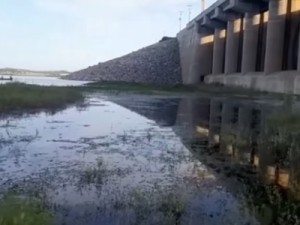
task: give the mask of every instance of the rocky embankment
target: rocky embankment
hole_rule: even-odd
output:
[[[94,81],[117,81],[141,83],[156,84],[174,84],[181,83],[181,73],[178,42],[176,38],[164,38],[158,43],[121,57],[105,62],[99,64],[73,73],[66,77],[68,79]]]

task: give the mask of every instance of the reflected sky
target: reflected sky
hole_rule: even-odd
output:
[[[199,137],[196,133],[196,125],[206,128],[210,128],[211,106],[220,100],[205,98],[185,98],[181,99],[155,96],[120,95],[116,96],[97,94],[91,94],[88,98],[86,107],[72,107],[52,115],[44,113],[18,118],[11,118],[1,121],[0,126],[1,149],[0,154],[0,175],[1,193],[10,190],[23,194],[42,193],[55,210],[57,224],[132,224],[137,215],[132,203],[136,201],[137,195],[148,196],[157,206],[163,197],[160,195],[171,192],[185,200],[186,211],[181,221],[185,224],[199,224],[199,220],[204,224],[257,224],[256,220],[251,216],[243,199],[238,196],[236,190],[236,183],[221,177],[205,155],[198,157],[190,148],[190,144]],[[162,212],[156,212],[142,224],[157,224],[156,218],[160,218]],[[209,144],[209,135],[205,135],[200,138],[203,149]],[[258,104],[254,107],[263,107]]]

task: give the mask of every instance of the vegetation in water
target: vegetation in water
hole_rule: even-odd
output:
[[[97,160],[97,165],[94,167],[89,167],[80,174],[80,178],[79,183],[82,185],[89,185],[93,184],[97,185],[101,185],[103,184],[105,179],[108,175],[109,172],[106,166],[103,161],[104,160],[100,158],[98,159]]]
[[[75,103],[83,99],[83,95],[80,91],[67,87],[46,87],[42,86],[30,85],[18,83],[11,83],[11,84],[0,85],[0,114],[3,114],[13,112],[19,112],[41,110],[54,110],[62,108],[69,104]]]
[[[264,128],[258,137],[256,133],[251,133],[247,135],[230,128],[222,131],[219,149],[225,150],[237,158],[239,153],[243,152],[252,154],[253,149],[259,148],[255,154],[259,155],[262,164],[274,166],[276,171],[274,177],[274,181],[268,184],[263,181],[257,176],[253,176],[242,174],[241,167],[235,167],[235,164],[230,161],[226,164],[225,159],[229,158],[224,158],[224,164],[217,164],[212,167],[219,171],[221,167],[226,168],[222,170],[226,176],[230,170],[230,174],[243,184],[244,189],[242,193],[248,204],[248,208],[252,209],[257,216],[261,224],[266,225],[291,225],[300,224],[300,211],[299,192],[300,183],[299,179],[300,175],[299,171],[300,151],[300,116],[296,114],[287,112],[274,115],[267,120]],[[209,148],[204,151],[201,143],[194,142],[192,146],[195,152],[206,152],[208,155],[215,150]],[[287,171],[288,177],[283,177],[279,178],[282,171]],[[218,157],[222,151],[218,149],[213,157]],[[288,187],[281,187],[281,182],[288,183]],[[252,165],[253,172],[258,171]],[[237,163],[241,162],[239,157]],[[205,158],[201,154],[202,159]]]
[[[261,147],[266,151],[270,153],[274,158],[274,162],[276,165],[277,169],[290,167],[289,166],[300,153],[300,116],[295,114],[284,114],[278,115],[272,117],[267,121],[266,128],[262,136],[261,143]]]
[[[51,215],[42,205],[38,200],[30,200],[18,197],[7,196],[0,200],[0,225],[49,225],[53,224],[53,219]]]
[[[108,91],[126,91],[144,94],[203,94],[234,94],[234,95],[238,94],[250,96],[257,95],[269,95],[268,93],[264,92],[251,90],[238,87],[228,87],[209,84],[187,85],[182,84],[168,85],[141,84],[137,83],[119,82],[101,82],[96,82],[88,84],[82,89],[90,91],[92,90],[97,91],[97,90]],[[280,93],[275,95],[283,96]],[[272,94],[273,97],[275,94]]]
[[[259,141],[259,151],[262,157],[267,158],[267,160],[270,165],[275,167],[275,179],[274,183],[267,185],[255,180],[250,180],[246,181],[247,185],[247,198],[250,204],[253,205],[263,222],[262,224],[268,224],[281,225],[279,224],[291,225],[300,224],[300,205],[299,198],[296,193],[299,193],[299,182],[296,180],[299,175],[297,163],[299,163],[300,143],[300,116],[292,113],[276,114],[267,120]],[[287,171],[288,176],[279,178],[282,171]],[[287,190],[282,186],[282,182],[289,186]]]
[[[186,200],[183,195],[174,191],[170,190],[162,190],[158,189],[150,191],[141,191],[137,190],[133,191],[130,195],[130,201],[122,205],[133,210],[135,214],[135,219],[133,224],[153,224],[155,220],[160,224],[171,225],[178,225],[182,224],[182,220],[183,216],[186,212]]]
[[[133,92],[149,94],[159,92],[176,92],[180,93],[184,92],[188,92],[190,93],[196,91],[197,88],[194,86],[183,85],[179,84],[175,85],[162,85],[140,84],[136,83],[118,82],[94,82],[96,83],[91,83],[87,85],[86,84],[86,89],[94,90],[115,91],[129,91]]]

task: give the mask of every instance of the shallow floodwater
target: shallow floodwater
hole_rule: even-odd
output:
[[[244,129],[249,122],[252,130],[259,129],[265,117],[282,108],[281,102],[242,99],[238,98],[205,97],[201,98],[190,97],[182,98],[133,95],[116,95],[92,94],[87,97],[87,105],[83,106],[71,107],[54,115],[45,113],[19,118],[8,118],[0,122],[1,149],[0,154],[0,193],[12,191],[18,194],[38,197],[47,203],[54,214],[56,224],[164,224],[259,224],[255,214],[248,206],[243,194],[243,185],[227,174],[229,169],[227,164],[223,164],[228,158],[215,157],[202,151],[208,148],[209,143],[217,139],[219,126],[235,121],[238,114],[237,123]],[[220,124],[220,103],[222,103],[223,119]],[[233,164],[232,155],[228,164]],[[240,109],[237,113],[236,106]]]

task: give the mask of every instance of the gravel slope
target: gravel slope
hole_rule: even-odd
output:
[[[124,56],[93,66],[87,68],[73,73],[66,77],[67,79],[94,81],[120,81],[153,84],[173,84],[182,83],[178,43],[176,38],[168,38],[160,42]]]

